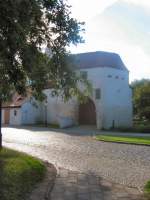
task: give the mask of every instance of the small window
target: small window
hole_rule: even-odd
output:
[[[95,88],[95,97],[96,99],[100,99],[101,97],[101,91],[98,87],[96,90]]]
[[[108,75],[108,78],[112,78],[112,75]]]
[[[14,110],[14,116],[17,116],[17,112],[18,111]]]
[[[81,71],[80,73],[82,78],[85,79],[87,79],[88,75],[87,71]]]

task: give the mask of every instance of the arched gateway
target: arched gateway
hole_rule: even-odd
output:
[[[79,105],[79,124],[84,125],[96,125],[96,108],[94,102],[90,99],[88,99],[87,102]]]

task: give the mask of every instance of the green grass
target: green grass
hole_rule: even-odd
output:
[[[116,132],[125,132],[140,133],[150,133],[150,121],[146,121],[146,122],[141,120],[135,121],[134,119],[134,122],[133,127],[129,128],[125,127],[121,127],[110,129],[111,131]]]
[[[139,125],[135,125],[131,128],[119,128],[118,131],[126,132],[141,133],[150,133],[150,125],[146,125],[140,124]]]
[[[46,170],[45,166],[41,161],[34,158],[25,154],[15,151],[9,149],[3,148],[0,152],[0,199],[5,200],[22,200],[26,199],[26,194],[28,194],[32,191],[34,187],[37,182],[41,181],[44,176]]]
[[[142,125],[138,124],[140,125],[135,125],[131,128],[127,128],[125,127],[119,128],[109,129],[110,131],[117,132],[122,132],[129,133],[127,132],[136,133],[150,133],[150,125]],[[107,132],[107,129],[106,130]]]
[[[59,124],[48,124],[47,126],[50,128],[59,129],[60,128]]]
[[[139,144],[146,145],[150,145],[150,137],[141,137],[125,136],[118,136],[102,135],[97,135],[96,138],[97,140],[109,142],[125,143],[132,144]]]
[[[144,191],[146,196],[148,200],[150,200],[150,182],[149,180],[145,186]]]

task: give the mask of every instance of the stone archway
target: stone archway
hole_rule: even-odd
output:
[[[86,103],[82,104],[79,105],[79,124],[84,125],[96,125],[96,108],[94,102],[89,98]]]

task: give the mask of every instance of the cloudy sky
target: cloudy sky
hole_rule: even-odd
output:
[[[81,44],[76,47],[71,47],[70,49],[72,53],[77,53],[91,51],[99,51],[99,50],[119,53],[130,72],[130,81],[135,79],[146,78],[150,78],[150,0],[94,0],[90,1],[84,0],[68,0],[69,4],[72,5],[72,15],[80,21],[85,21],[86,23],[85,27],[86,31],[84,35],[85,43]]]

